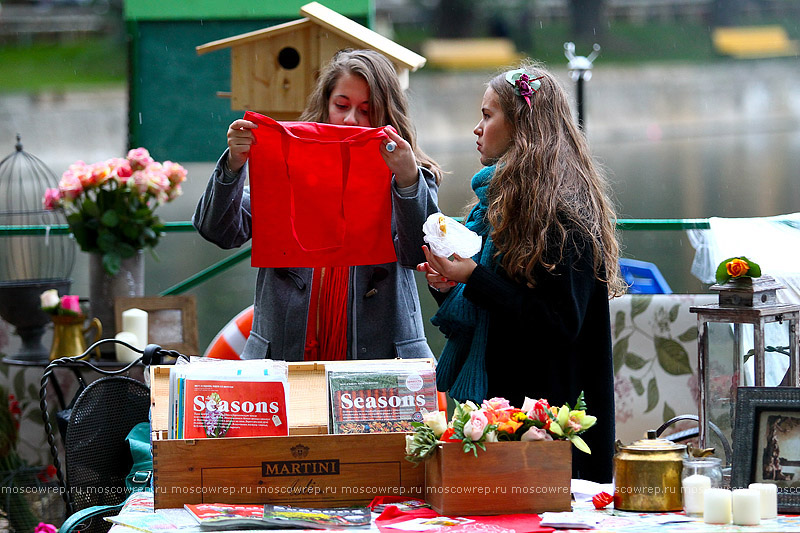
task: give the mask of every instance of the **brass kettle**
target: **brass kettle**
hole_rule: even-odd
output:
[[[678,511],[682,509],[681,479],[684,458],[687,452],[686,445],[674,443],[666,439],[657,438],[655,430],[648,430],[646,438],[625,446],[617,439],[616,446],[616,453],[613,460],[614,482],[615,489],[614,498],[614,508],[623,510],[644,512],[649,511],[663,512],[670,511]]]
[[[87,348],[86,336],[93,328],[95,332],[93,343],[100,339],[102,335],[102,324],[98,318],[92,318],[89,325],[85,329],[83,326],[85,320],[85,316],[77,316],[58,315],[51,317],[54,324],[52,347],[50,353],[50,361],[61,358],[76,356],[82,354]]]

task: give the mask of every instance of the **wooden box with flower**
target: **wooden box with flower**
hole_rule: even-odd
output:
[[[289,436],[237,437],[168,439],[170,365],[150,367],[151,399],[151,417],[154,471],[154,505],[156,509],[179,507],[186,503],[206,503],[217,501],[223,493],[227,503],[266,503],[322,507],[365,506],[378,494],[397,494],[419,499],[424,492],[424,471],[404,459],[406,433],[328,434],[328,418],[326,362],[288,362],[289,393],[288,408]],[[376,360],[371,364],[403,365],[403,360]],[[365,360],[338,361],[336,366],[362,364]],[[432,369],[435,361],[424,360]],[[414,364],[424,363],[419,359],[413,359]]]
[[[573,408],[566,404],[560,407],[551,407],[546,400],[526,400],[521,408],[514,408],[506,399],[496,398],[485,401],[479,406],[470,401],[456,406],[452,419],[448,424],[442,412],[427,414],[423,423],[416,424],[415,434],[407,436],[406,451],[408,460],[418,463],[425,462],[425,499],[438,513],[448,516],[554,512],[571,510],[571,443],[584,452],[591,453],[579,434],[594,425],[596,418],[585,413],[585,405],[581,394]]]

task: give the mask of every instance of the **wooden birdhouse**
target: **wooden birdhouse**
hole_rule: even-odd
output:
[[[404,89],[408,84],[408,74],[425,65],[426,59],[410,50],[316,2],[301,6],[300,12],[305,18],[197,46],[197,54],[203,54],[225,48],[231,48],[231,93],[217,92],[219,96],[231,98],[231,108],[235,110],[253,110],[279,120],[294,120],[300,115],[322,67],[342,48],[371,49],[383,54],[393,63]]]

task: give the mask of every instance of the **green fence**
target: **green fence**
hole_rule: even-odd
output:
[[[618,219],[617,224],[617,229],[627,231],[678,231],[692,229],[709,229],[708,219]],[[242,261],[249,258],[251,254],[250,247],[235,252],[221,261],[215,263],[180,282],[160,292],[159,295],[170,295],[181,294],[211,278],[216,276]],[[0,226],[0,236],[44,235],[48,234],[57,235],[70,233],[67,225],[56,225],[54,226]],[[195,232],[194,228],[190,221],[165,222],[165,232]]]

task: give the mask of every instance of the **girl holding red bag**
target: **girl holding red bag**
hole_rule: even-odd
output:
[[[281,358],[288,361],[433,357],[425,338],[413,269],[424,257],[421,250],[423,239],[422,226],[428,215],[438,212],[437,199],[441,172],[437,164],[416,146],[416,135],[408,117],[407,101],[394,68],[384,56],[371,50],[344,50],[337,53],[321,73],[300,121],[339,125],[383,128],[388,138],[380,144],[380,153],[393,175],[391,190],[392,232],[397,261],[378,265],[305,268],[258,268],[253,325],[241,358]],[[239,247],[253,237],[249,187],[245,186],[250,150],[255,138],[253,132],[258,124],[239,118],[227,130],[228,148],[219,160],[193,217],[193,223],[203,237],[223,248]]]
[[[448,338],[437,368],[437,387],[459,401],[481,401],[494,397],[504,397],[513,405],[521,405],[526,397],[547,399],[552,406],[573,402],[583,390],[587,407],[599,420],[585,438],[593,454],[573,453],[573,477],[602,482],[610,482],[614,439],[614,384],[608,299],[625,290],[618,269],[618,244],[615,234],[615,215],[603,175],[593,162],[586,140],[573,119],[565,91],[551,74],[534,63],[524,63],[521,68],[497,75],[489,82],[481,104],[481,119],[474,130],[483,169],[471,179],[477,198],[464,224],[483,237],[482,249],[473,258],[435,256],[424,246],[427,262],[419,264],[440,306],[432,321]]]

